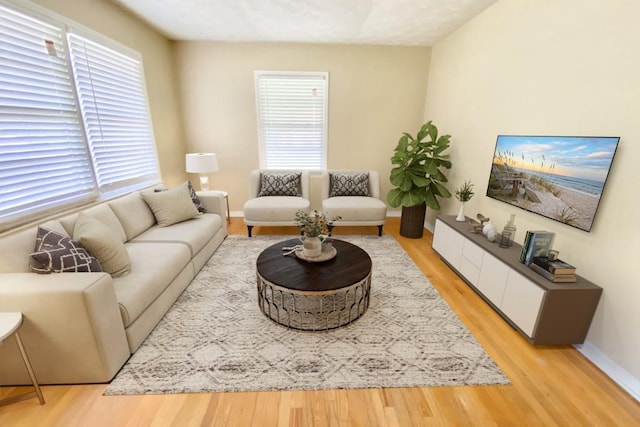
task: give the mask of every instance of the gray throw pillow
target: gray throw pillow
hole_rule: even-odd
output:
[[[189,191],[191,199],[198,211],[198,212],[202,213],[206,213],[207,211],[206,209],[197,195],[195,190],[192,185],[191,181],[187,181]]]
[[[79,243],[69,237],[48,229],[42,227],[38,227],[35,248],[29,259],[30,271],[41,274],[68,272],[102,272],[103,270],[97,259],[89,254]]]
[[[257,197],[272,196],[295,196],[300,197],[302,196],[301,185],[301,177],[302,173],[281,173],[269,172],[260,174],[260,189]]]
[[[369,196],[368,181],[369,173],[329,173],[330,185],[329,197],[346,196]]]

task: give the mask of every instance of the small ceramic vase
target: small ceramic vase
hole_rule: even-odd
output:
[[[322,242],[318,236],[310,237],[305,236],[301,238],[303,245],[303,252],[306,257],[316,257],[320,256],[322,249]]]
[[[494,224],[490,221],[484,225],[483,229],[483,233],[487,238],[490,242],[494,242],[496,240],[497,236],[497,230]]]

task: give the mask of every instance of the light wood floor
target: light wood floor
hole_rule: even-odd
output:
[[[426,231],[423,239],[406,239],[398,235],[399,219],[389,218],[384,232],[393,234],[407,252],[513,383],[507,386],[486,386],[275,392],[260,392],[102,397],[106,385],[43,386],[46,405],[40,406],[35,398],[0,408],[0,426],[186,426],[190,425],[243,426],[576,426],[640,426],[640,405],[572,347],[535,347],[529,344],[504,321],[446,266],[430,248],[432,235]],[[296,234],[295,228],[256,228],[254,234]],[[334,234],[376,233],[376,227],[349,228],[336,228]],[[242,234],[246,232],[241,218],[233,218],[229,233]],[[0,387],[0,399],[28,389]]]

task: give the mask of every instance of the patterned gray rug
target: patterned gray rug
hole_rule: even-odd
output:
[[[104,395],[288,390],[510,384],[508,380],[392,236],[338,236],[365,249],[373,260],[372,287],[369,310],[357,321],[341,329],[325,332],[302,332],[285,328],[266,318],[259,310],[257,303],[255,261],[259,253],[269,246],[292,236],[255,236],[251,239],[233,234],[222,245],[108,387]]]

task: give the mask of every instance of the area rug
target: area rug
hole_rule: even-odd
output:
[[[508,380],[392,236],[338,236],[367,250],[373,261],[372,283],[369,309],[360,319],[340,329],[320,332],[304,332],[288,329],[271,321],[260,312],[257,301],[255,261],[262,249],[292,236],[255,236],[251,238],[231,234],[225,241],[107,388],[104,395],[281,390],[309,390],[326,389],[509,384]]]

